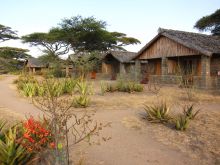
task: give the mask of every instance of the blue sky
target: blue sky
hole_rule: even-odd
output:
[[[193,26],[197,20],[203,16],[210,14],[220,8],[220,0],[107,0],[32,0],[0,0],[1,4],[0,17],[0,24],[12,27],[13,29],[18,31],[19,36],[35,32],[46,32],[52,27],[56,26],[63,18],[69,18],[73,16],[80,15],[85,17],[89,16],[93,16],[108,23],[107,29],[111,31],[117,31],[125,33],[129,36],[135,37],[141,41],[141,44],[127,47],[127,50],[132,51],[137,51],[156,35],[159,27],[180,30],[198,32]],[[31,54],[37,56],[42,53],[36,48],[31,48],[30,49],[27,44],[23,44],[18,41],[7,41],[9,42],[0,43],[0,46],[12,46],[25,48],[29,48]]]

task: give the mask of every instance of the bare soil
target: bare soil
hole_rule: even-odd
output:
[[[153,124],[147,121],[141,119],[140,115],[143,111],[144,104],[159,103],[160,100],[166,100],[172,108],[172,113],[176,115],[182,111],[180,106],[187,103],[187,99],[185,91],[176,87],[166,86],[162,87],[157,96],[148,90],[147,84],[143,93],[120,93],[122,92],[107,93],[102,97],[98,80],[93,82],[94,90],[94,94],[91,98],[91,106],[87,109],[96,111],[95,119],[99,122],[106,123],[110,123],[110,126],[104,129],[101,133],[100,137],[95,137],[92,139],[95,143],[90,145],[86,142],[81,143],[71,148],[72,156],[75,161],[81,161],[82,164],[95,165],[101,164],[106,165],[155,165],[174,165],[178,164],[191,165],[220,164],[220,120],[220,95],[215,94],[205,91],[193,91],[194,95],[192,103],[195,103],[197,107],[201,109],[199,116],[191,122],[189,128],[185,132],[175,131],[172,127],[159,124]],[[19,96],[12,83],[15,78],[14,76],[5,76],[0,82],[0,105],[5,108],[13,114],[14,112],[24,117],[26,113],[36,116],[41,113],[33,106],[30,101]],[[4,113],[0,107],[0,113],[1,117],[8,116]],[[111,140],[104,141],[101,137],[107,137]]]

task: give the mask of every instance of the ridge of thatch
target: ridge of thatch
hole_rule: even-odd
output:
[[[137,53],[133,52],[125,51],[116,51],[110,50],[112,51],[108,51],[107,50],[106,55],[105,57],[110,55],[112,56],[117,60],[122,63],[130,62],[130,61],[136,57]]]
[[[209,35],[197,33],[175,30],[159,28],[158,31],[158,35],[156,36],[141,49],[137,54],[137,56],[138,56],[144,52],[147,48],[161,36],[164,36],[174,41],[187,47],[197,51],[205,55],[210,56],[214,54],[220,54],[220,37],[216,36]]]

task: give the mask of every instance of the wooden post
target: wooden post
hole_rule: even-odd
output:
[[[126,73],[125,68],[125,64],[120,62],[120,74],[122,75]]]
[[[66,77],[70,76],[69,75],[69,68],[70,67],[66,66]]]
[[[138,81],[136,82],[140,81],[141,67],[141,65],[140,60],[135,60],[135,81]]]
[[[167,76],[166,76],[168,73],[168,61],[167,57],[162,57],[161,62],[161,75],[162,73],[161,78],[162,82],[165,83],[167,82],[166,79]]]
[[[201,58],[201,71],[202,81],[203,87],[208,88],[209,88],[211,84],[210,69],[210,59],[212,59],[208,56],[202,55]]]
[[[33,74],[35,74],[35,67],[33,67]]]

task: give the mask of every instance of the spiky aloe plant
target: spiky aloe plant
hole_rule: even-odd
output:
[[[70,78],[66,78],[62,83],[63,83],[63,93],[66,93],[71,94],[73,92],[75,87],[77,83],[77,81]]]
[[[90,103],[90,99],[89,96],[91,93],[91,89],[89,85],[86,81],[82,81],[77,83],[77,88],[80,95],[80,96],[75,98],[74,103],[75,101],[75,107],[84,107],[82,108],[88,107],[89,103]]]
[[[29,154],[25,148],[23,148],[21,144],[17,143],[17,128],[15,127],[13,128],[9,128],[4,135],[4,139],[0,139],[0,164],[7,165],[22,165],[30,163],[32,156],[33,155]]]
[[[189,119],[188,117],[184,115],[181,115],[176,119],[175,124],[175,128],[180,131],[183,131],[187,129],[189,125],[190,120]]]
[[[101,93],[101,94],[103,97],[106,91],[106,85],[102,80],[100,83]]]
[[[192,105],[187,105],[184,107],[183,108],[183,114],[187,117],[192,120],[195,119],[195,118],[198,114],[200,111],[201,110],[196,110],[198,111],[194,112],[194,104],[190,104]]]
[[[23,85],[23,89],[22,90],[23,94],[27,97],[32,97],[36,95],[37,91],[36,85],[37,84],[28,82],[29,83],[26,83]]]
[[[170,112],[170,108],[171,107],[167,106],[166,102],[161,102],[163,103],[155,104],[152,106],[145,105],[145,109],[144,107],[146,113],[144,114],[143,118],[146,119],[151,122],[159,122],[161,123],[168,122],[171,118],[169,114]]]

